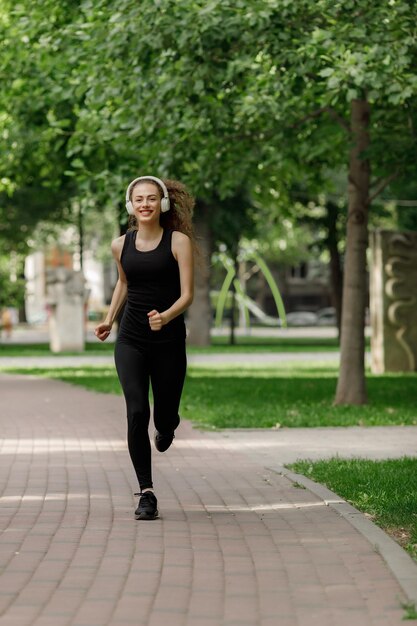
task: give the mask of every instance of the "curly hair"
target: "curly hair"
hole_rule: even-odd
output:
[[[180,231],[189,237],[195,250],[197,250],[196,240],[192,221],[193,211],[195,204],[195,200],[183,183],[175,180],[166,179],[162,179],[167,188],[170,201],[170,210],[160,215],[160,225],[164,228]],[[151,179],[144,178],[133,186],[130,192],[130,199],[136,185],[145,182],[151,183],[157,187],[162,199],[163,196],[163,190],[157,182]],[[128,231],[139,229],[135,215],[130,215],[128,223]]]

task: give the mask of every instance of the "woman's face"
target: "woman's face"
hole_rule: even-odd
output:
[[[159,220],[161,209],[161,197],[159,189],[156,185],[151,182],[144,181],[135,185],[132,191],[131,198],[135,216],[139,223],[152,223]]]

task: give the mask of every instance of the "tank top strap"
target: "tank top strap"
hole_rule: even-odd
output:
[[[122,252],[120,257],[120,261],[121,261],[124,255],[133,242],[133,236],[135,232],[133,229],[132,231],[128,231],[125,233],[125,237],[123,245]]]
[[[173,230],[171,229],[164,229],[163,235],[162,240],[163,238],[163,246],[171,251],[172,247],[172,238]]]

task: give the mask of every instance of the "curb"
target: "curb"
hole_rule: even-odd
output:
[[[302,475],[294,473],[281,466],[275,466],[268,469],[287,478],[292,482],[297,482],[323,500],[326,506],[329,506],[345,519],[365,537],[374,548],[383,558],[397,580],[409,602],[417,604],[417,564],[402,547],[371,521],[361,512],[326,487]]]

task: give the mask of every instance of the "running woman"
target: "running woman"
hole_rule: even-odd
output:
[[[112,242],[111,249],[118,268],[118,279],[105,320],[95,328],[95,335],[102,341],[106,340],[119,313],[126,302],[115,346],[115,365],[126,402],[127,416],[127,438],[129,453],[139,484],[139,502],[134,514],[137,520],[147,520],[158,518],[157,500],[153,488],[151,458],[151,446],[148,431],[150,418],[149,385],[153,391],[154,445],[159,452],[164,452],[170,447],[180,420],[178,411],[186,372],[186,333],[183,313],[191,304],[193,297],[193,277],[195,240],[191,221],[194,201],[184,185],[177,181],[160,179],[153,176],[141,176],[130,183],[126,192],[126,207],[130,215],[128,232]]]

